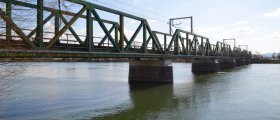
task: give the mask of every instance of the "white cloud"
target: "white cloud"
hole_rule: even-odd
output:
[[[264,13],[264,16],[269,17],[275,17],[280,15],[280,8],[278,8],[275,10],[270,12]]]
[[[239,26],[248,25],[248,21],[244,20],[242,21],[238,21],[234,23],[234,25]]]

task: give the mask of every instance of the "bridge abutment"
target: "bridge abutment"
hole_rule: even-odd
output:
[[[197,58],[193,60],[192,65],[192,72],[195,73],[207,73],[216,72],[220,70],[220,65],[218,60],[216,59],[210,58],[212,59],[207,58],[203,58],[199,59]]]
[[[220,69],[231,69],[236,67],[237,66],[236,61],[235,59],[229,59],[231,58],[227,59],[221,59],[219,60],[220,64]]]
[[[169,83],[173,82],[173,71],[172,60],[143,60],[139,59],[141,60],[131,60],[129,63],[129,82],[146,82],[163,83]]]

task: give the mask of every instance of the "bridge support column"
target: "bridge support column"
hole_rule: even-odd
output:
[[[129,64],[129,81],[130,83],[135,82],[146,82],[163,83],[169,83],[173,82],[173,71],[172,60],[131,60]]]
[[[219,60],[220,64],[220,69],[231,69],[236,67],[236,60],[234,59],[221,59]]]
[[[238,68],[239,67],[245,65],[245,59],[241,58],[240,58],[236,60],[236,64]]]
[[[247,65],[251,64],[251,60],[249,59],[245,59],[245,65]]]
[[[192,72],[195,73],[207,73],[216,72],[220,70],[220,65],[217,59],[202,58],[200,59],[197,58],[193,60],[192,67]]]

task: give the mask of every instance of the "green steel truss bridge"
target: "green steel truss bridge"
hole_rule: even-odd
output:
[[[0,0],[0,3],[6,7],[6,9],[0,7],[0,20],[4,21],[5,27],[1,29],[5,31],[0,33],[0,58],[73,58],[155,58],[166,59],[189,58],[232,58],[236,59],[240,58],[251,59],[252,57],[251,52],[235,46],[231,46],[222,42],[211,43],[207,37],[179,29],[178,29],[172,34],[165,33],[152,30],[146,19],[130,14],[81,0],[67,0],[67,1],[82,7],[77,12],[73,12],[56,9],[44,6],[44,0],[37,0],[37,4],[33,3],[24,2],[16,0]],[[28,29],[20,28],[12,18],[13,9],[12,8],[13,5],[32,9],[37,11],[37,26],[33,29]],[[124,19],[127,18],[140,22],[140,24],[130,39],[126,37],[127,34],[124,29]],[[84,36],[78,35],[72,26],[79,19],[84,19],[86,27],[86,35]],[[105,34],[105,36],[101,38],[99,42],[93,42],[94,37],[93,28],[93,22],[97,22]],[[118,19],[114,21],[102,19],[96,10],[106,12],[112,14],[117,15]],[[48,32],[43,29],[44,27],[51,19],[54,19],[54,32]],[[140,32],[142,32],[141,36],[144,41],[136,43],[135,38],[140,35]],[[71,36],[76,39],[62,39],[62,36]],[[46,33],[54,35],[50,39],[43,35]],[[72,16],[68,21],[65,16]],[[62,27],[60,25],[60,20],[64,23]],[[71,34],[65,32],[70,30]],[[111,28],[107,26],[111,24]]]

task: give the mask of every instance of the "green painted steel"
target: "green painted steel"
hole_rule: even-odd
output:
[[[144,53],[147,53],[147,28],[146,24],[143,24],[143,46],[142,44],[143,48]]]
[[[90,51],[92,51],[93,41],[93,23],[91,9],[87,9],[87,25],[86,23],[87,29],[86,28],[87,32],[86,34],[88,35],[86,35],[87,37],[86,36],[87,41],[87,45],[88,51],[92,52]]]
[[[99,43],[98,45],[99,47],[102,46],[108,37],[106,34]],[[109,33],[111,34],[112,33],[114,29],[116,29],[115,25],[114,25],[110,28]],[[117,38],[115,35],[115,43],[117,43],[118,42],[116,38]],[[117,34],[116,33],[116,35],[117,35]]]
[[[53,39],[51,39],[51,40],[47,46],[45,47],[48,49],[50,49],[59,39],[66,31],[68,29],[70,28],[68,27],[72,27],[71,26],[78,18],[78,17],[82,15],[86,9],[86,7],[83,7],[69,22],[55,35]]]
[[[42,49],[43,49],[44,45],[43,44],[43,32],[44,34],[43,26],[44,18],[43,20],[44,16],[44,12],[43,7],[44,0],[37,0],[37,27],[36,38],[35,42],[36,40],[39,44],[39,48]]]
[[[91,10],[95,18],[96,19],[100,26],[107,36],[112,44],[113,44],[114,48],[115,48],[119,51],[121,51],[119,47],[115,42],[115,41],[111,35],[110,34],[108,30],[104,24],[101,20],[99,15],[98,14],[95,9],[93,9]]]
[[[37,49],[36,45],[32,42],[30,40],[23,32],[12,20],[12,19],[9,18],[1,8],[0,9],[0,16],[6,23],[6,24],[10,25],[13,30],[18,34],[21,39],[30,45],[33,49]]]
[[[141,23],[138,27],[135,32],[132,36],[128,43],[124,49],[124,51],[127,51],[131,46],[131,45],[134,41],[140,31],[144,24],[142,21]],[[144,30],[144,29],[143,28],[143,30]]]
[[[75,38],[79,43],[81,45],[85,44],[84,43],[80,38],[79,36],[71,26],[68,28],[69,30]],[[68,23],[66,19],[61,15],[60,16],[61,20],[65,23],[63,24],[67,24]],[[58,31],[59,32],[54,32],[56,33],[60,32],[59,31],[59,26],[58,24],[58,28],[56,28]],[[58,20],[59,22],[59,17]]]
[[[35,29],[31,31],[31,33],[27,35],[15,24],[11,18],[11,10],[7,9],[7,13],[0,9],[1,17],[6,23],[6,35],[8,39],[10,29],[13,29],[22,40],[25,45],[27,43],[32,51],[24,52],[19,50],[19,53],[12,51],[6,51],[7,57],[11,54],[20,57],[28,56],[37,57],[47,53],[56,57],[63,56],[60,54],[66,54],[62,57],[76,57],[83,56],[92,57],[85,52],[85,46],[87,47],[87,51],[97,57],[111,57],[115,58],[122,57],[151,57],[152,54],[154,58],[158,58],[157,56],[171,56],[181,58],[198,57],[196,56],[209,57],[251,57],[251,52],[234,46],[232,49],[230,45],[219,42],[215,44],[210,44],[209,38],[190,32],[178,29],[177,29],[173,35],[154,31],[150,27],[146,19],[133,15],[87,2],[82,0],[65,0],[67,1],[82,5],[83,7],[79,12],[75,13],[50,8],[43,6],[43,0],[38,0],[36,5],[16,0],[0,0],[0,2],[6,3],[7,8],[12,5],[17,5],[30,8],[37,10],[37,25]],[[60,43],[60,38],[68,29],[79,43],[80,44],[70,44],[75,47],[69,49],[73,54],[64,51],[52,53],[48,50],[57,50],[60,46],[62,51],[68,44]],[[86,23],[87,33],[85,42],[82,41],[79,36],[72,27],[72,24],[77,21],[78,18],[82,18],[86,19]],[[43,43],[43,26],[53,18],[55,15],[55,28],[54,37],[48,42]],[[128,40],[124,31],[124,18],[131,18],[141,23],[135,31],[131,38]],[[93,44],[93,20],[97,21],[105,34],[104,38],[100,41],[97,46]],[[116,22],[102,19],[96,10],[105,11],[114,14],[119,15],[119,22]],[[132,44],[142,28],[143,32],[143,39],[141,47],[133,47]],[[34,43],[39,41],[39,49],[49,49],[45,51],[47,52],[37,51],[37,47]],[[44,21],[43,17],[44,11],[52,12]],[[158,34],[164,35],[164,44],[162,45],[159,39]],[[108,44],[108,46],[102,46],[107,38],[113,46],[113,47]],[[64,22],[65,26],[60,29],[59,20],[60,19]],[[63,16],[73,16],[71,20],[67,21]],[[105,25],[106,22],[112,25],[112,26],[109,30]],[[170,43],[166,43],[167,39],[167,35],[171,37]],[[147,48],[151,40],[152,42],[152,48]],[[35,41],[34,42],[32,36],[36,33]],[[110,51],[111,53],[102,54],[105,51]],[[113,38],[111,34],[114,30],[115,35]],[[145,53],[139,54],[133,53],[131,52]],[[87,11],[86,15],[82,14]],[[98,50],[100,53],[96,54]],[[33,56],[29,53],[35,54]],[[46,46],[42,45],[46,43]]]
[[[122,52],[124,49],[124,42],[125,38],[124,31],[124,16],[120,15],[119,17],[120,29],[119,28],[120,32],[120,40],[118,46],[119,44],[119,48],[121,49]]]
[[[10,25],[6,23],[6,39],[8,43],[6,44],[10,44],[9,43],[12,38],[11,39],[12,33],[11,29],[12,31],[12,29]],[[11,18],[12,12],[12,4],[10,0],[8,0],[6,4],[6,13],[7,15],[11,20],[12,16]]]

